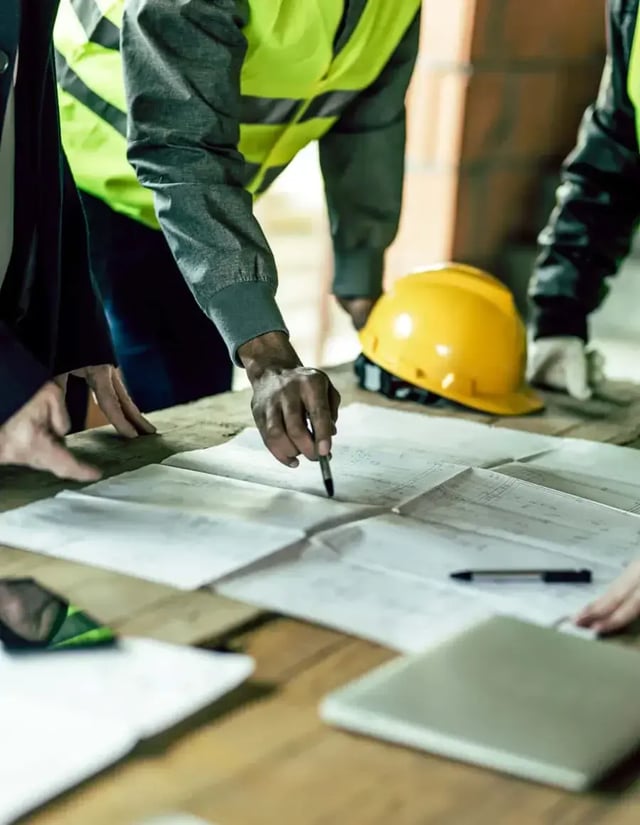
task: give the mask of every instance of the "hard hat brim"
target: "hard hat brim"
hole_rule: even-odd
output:
[[[503,416],[518,416],[530,414],[543,410],[545,405],[541,397],[531,389],[526,386],[518,391],[510,394],[497,396],[476,396],[470,397],[448,392],[442,396],[454,402],[486,413]]]

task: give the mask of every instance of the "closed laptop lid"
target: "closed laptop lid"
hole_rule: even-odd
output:
[[[392,662],[326,697],[320,712],[326,721],[361,733],[554,785],[578,790],[594,782],[640,744],[640,654],[628,648],[585,639],[503,617],[493,617],[419,655]]]

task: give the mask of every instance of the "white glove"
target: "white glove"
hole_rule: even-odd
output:
[[[531,383],[566,392],[571,396],[579,400],[587,400],[592,397],[593,391],[604,382],[604,358],[599,352],[587,349],[583,341],[579,337],[561,336],[544,338],[529,342],[527,372],[527,380]]]

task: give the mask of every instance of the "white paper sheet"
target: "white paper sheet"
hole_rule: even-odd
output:
[[[550,470],[568,471],[574,473],[584,473],[600,479],[638,485],[640,478],[640,450],[608,444],[574,439],[565,439],[558,443],[551,444],[552,449],[537,456],[528,458],[527,461],[538,467]]]
[[[495,468],[496,472],[536,484],[545,488],[567,493],[591,501],[606,505],[627,512],[640,514],[640,476],[637,484],[600,478],[583,472],[574,472],[561,469],[548,469],[535,463],[524,463],[514,462]]]
[[[545,489],[533,484],[486,470],[473,469],[457,476],[429,493],[400,508],[403,513],[423,521],[446,525],[488,537],[502,538],[546,549],[596,564],[610,565],[618,570],[640,555],[640,519],[636,516],[563,493]]]
[[[216,590],[224,595],[321,624],[406,652],[418,651],[487,616],[491,612],[484,601],[448,590],[414,577],[350,565],[313,539],[310,547],[297,559],[282,559],[260,565],[260,569],[234,577],[218,585]]]
[[[180,512],[222,518],[231,518],[252,523],[305,531],[342,522],[369,514],[374,508],[350,505],[320,497],[297,492],[164,465],[151,465],[99,482],[84,489],[83,494],[179,510]]]
[[[407,500],[459,472],[461,467],[431,463],[417,448],[392,447],[388,444],[382,448],[367,438],[359,438],[356,443],[345,443],[344,439],[336,442],[331,465],[335,484],[336,500],[376,506],[392,506]],[[319,466],[303,459],[299,468],[293,470],[277,463],[265,449],[257,430],[248,429],[226,444],[207,449],[178,454],[167,459],[164,464],[198,471],[316,495],[325,497]]]
[[[563,440],[554,437],[495,427],[454,418],[393,410],[357,403],[348,406],[341,411],[338,424],[339,439],[348,444],[353,443],[353,439],[365,439],[369,444],[381,447],[394,446],[418,452],[430,460],[477,467],[487,467],[526,457],[558,446]]]
[[[136,741],[127,726],[96,715],[89,715],[47,703],[46,684],[39,684],[40,694],[36,699],[13,696],[0,702],[0,725],[1,737],[0,758],[0,825],[6,825],[68,789],[101,771],[122,758],[134,747]]]
[[[593,584],[546,584],[538,582],[468,583],[451,581],[451,572],[472,569],[542,569],[575,568],[579,566],[573,557],[506,539],[486,536],[470,531],[460,531],[449,526],[422,522],[404,516],[389,515],[324,532],[318,539],[347,563],[390,574],[403,573],[456,591],[457,596],[483,597],[491,609],[550,626],[567,616],[572,616],[587,603],[597,597],[619,572],[617,568],[604,565],[590,565],[594,575]]]
[[[237,520],[212,517],[69,493],[63,493],[52,499],[44,500],[0,515],[0,543],[108,569],[185,589],[194,589],[303,538],[304,532]]]
[[[303,461],[297,471],[282,467],[268,454],[256,430],[248,430],[221,447],[180,454],[163,463],[94,485],[82,494],[71,493],[0,516],[0,542],[100,566],[185,588],[195,588],[246,569],[223,587],[242,587],[245,600],[312,619],[309,610],[320,611],[316,619],[340,628],[342,620],[344,629],[397,646],[414,637],[414,608],[401,615],[402,587],[417,603],[419,588],[439,589],[452,567],[515,566],[590,566],[597,576],[593,588],[516,586],[484,585],[463,591],[445,587],[447,598],[485,600],[498,610],[509,600],[509,611],[548,622],[574,611],[608,584],[626,563],[640,555],[640,520],[637,516],[512,477],[508,467],[521,467],[529,473],[550,472],[561,453],[565,462],[575,453],[578,469],[563,467],[562,472],[580,475],[582,466],[593,465],[593,447],[603,450],[602,466],[612,473],[622,452],[623,466],[640,467],[635,456],[619,448],[568,441],[455,420],[353,405],[343,412],[332,463],[338,501],[326,500],[318,465]],[[282,548],[297,547],[312,533],[330,542],[345,532],[320,532],[393,508],[402,514],[355,525],[366,539],[333,553],[316,540],[298,565],[282,562]],[[336,565],[347,565],[349,581],[360,576],[372,590],[338,609],[340,589],[332,593]],[[378,631],[373,603],[381,597],[380,581],[392,575],[397,599],[388,608],[393,628],[408,626],[409,631]],[[503,473],[432,461],[433,457],[453,457],[472,465],[502,463]],[[617,479],[597,495],[631,495],[628,481]],[[428,535],[430,555],[421,554],[421,538]],[[314,592],[327,593],[327,607]],[[556,483],[578,483],[573,475]],[[513,459],[526,459],[528,463],[514,465]],[[593,482],[582,479],[584,489]]]
[[[160,733],[214,702],[246,680],[253,670],[253,660],[247,656],[222,654],[139,639],[128,639],[114,647],[34,653],[11,654],[0,648],[0,730],[2,734],[0,753],[0,825],[22,815],[124,757],[140,740]]]
[[[125,726],[135,741],[155,735],[167,729],[223,696],[248,678],[253,670],[253,660],[247,656],[217,653],[142,639],[125,639],[113,647],[33,653],[10,654],[0,648],[0,697],[2,706],[18,697],[36,702],[45,697],[48,703],[64,709],[111,719],[118,725]]]

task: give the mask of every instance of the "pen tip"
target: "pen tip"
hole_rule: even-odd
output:
[[[328,479],[326,480],[325,481],[325,486],[328,497],[333,498],[334,496],[334,484],[332,480]]]
[[[455,572],[450,574],[450,578],[455,580],[464,581],[471,581],[471,574],[467,571],[461,571]]]

